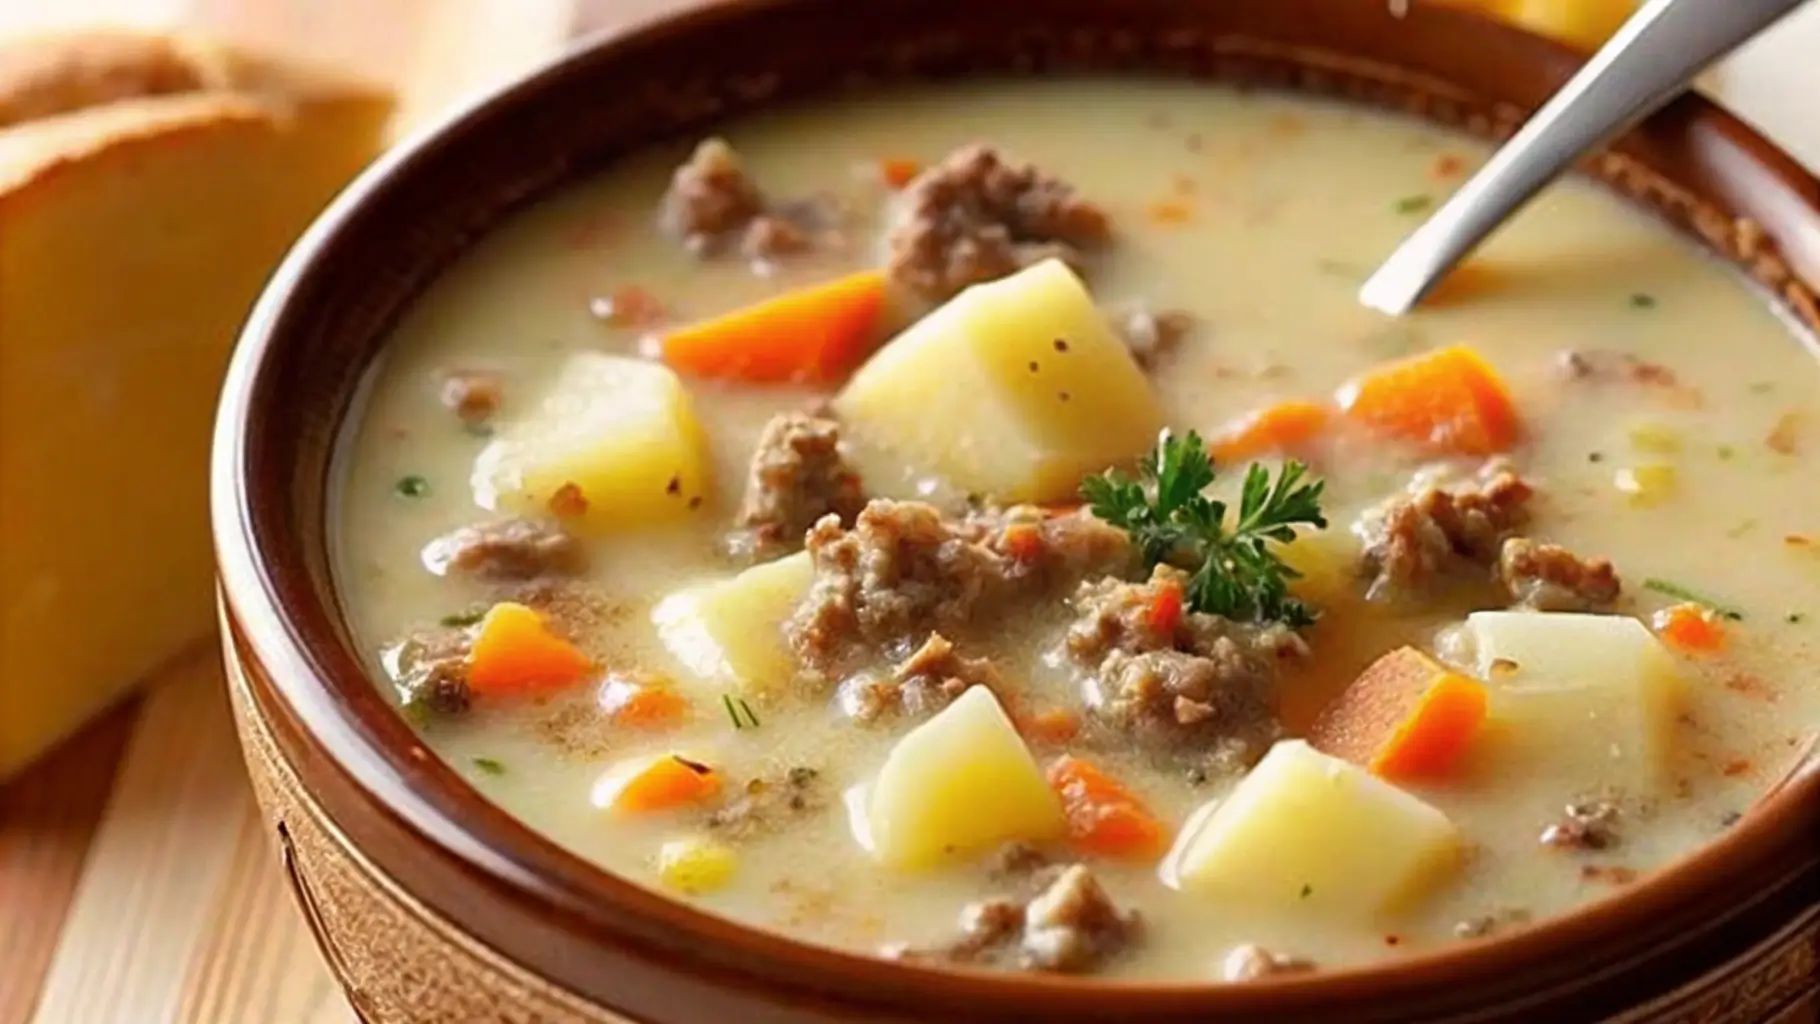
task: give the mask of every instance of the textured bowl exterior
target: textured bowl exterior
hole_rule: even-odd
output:
[[[577,860],[486,802],[421,744],[372,687],[338,617],[325,536],[331,454],[359,381],[399,310],[479,234],[526,202],[655,139],[697,133],[718,117],[850,85],[961,74],[1071,71],[1168,73],[1315,94],[1406,112],[1494,139],[1509,133],[1575,66],[1573,53],[1458,11],[1416,2],[1399,18],[1379,0],[1037,0],[1006,6],[946,0],[808,0],[733,0],[589,47],[465,112],[438,133],[385,159],[311,231],[256,309],[228,380],[217,437],[214,504],[230,682],[246,758],[283,867],[329,963],[365,1021],[704,1022],[1270,1021],[1331,1022],[1815,1022],[1820,1012],[1820,769],[1799,771],[1708,851],[1639,881],[1624,896],[1505,937],[1387,965],[1242,986],[1097,983],[912,967],[805,945],[694,911]],[[1820,184],[1738,122],[1690,96],[1589,162],[1585,170],[1739,268],[1794,320],[1820,329]]]

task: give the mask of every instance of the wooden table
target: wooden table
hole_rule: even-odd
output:
[[[160,672],[142,696],[110,715],[0,794],[0,1024],[154,1024],[350,1024],[353,1017],[325,974],[289,899],[245,780],[213,648],[204,642]],[[551,52],[574,32],[673,5],[677,0],[274,0],[63,0],[54,14],[121,21],[202,20],[257,41],[306,38],[317,54],[393,71],[411,119],[425,117],[458,95],[511,74]],[[1820,126],[1799,98],[1820,86],[1820,4],[1720,72],[1711,87],[1820,168]],[[0,2],[0,32],[43,23],[41,5]]]

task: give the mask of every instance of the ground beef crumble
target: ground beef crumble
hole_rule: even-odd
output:
[[[1545,827],[1538,838],[1542,845],[1556,848],[1575,850],[1605,850],[1615,844],[1618,838],[1617,825],[1620,815],[1618,807],[1610,801],[1596,800],[1567,805],[1562,819]]]
[[[940,633],[931,633],[924,643],[883,678],[863,674],[850,677],[840,685],[838,704],[850,717],[863,722],[874,721],[893,711],[917,717],[928,715],[944,707],[972,685],[982,685],[995,689],[1002,681],[991,659],[963,657],[953,643]]]
[[[1620,595],[1621,584],[1611,562],[1604,558],[1582,559],[1559,545],[1534,542],[1521,536],[1505,539],[1500,552],[1497,570],[1498,576],[1518,604],[1541,611],[1608,611]]]
[[[1077,864],[1038,872],[1044,887],[1033,897],[1023,901],[1001,898],[968,903],[960,917],[960,935],[951,943],[932,949],[892,948],[887,954],[901,959],[987,965],[1033,971],[1086,974],[1103,966],[1139,937],[1143,925],[1138,912],[1120,910],[1086,866]]]
[[[1256,944],[1244,944],[1234,948],[1222,959],[1221,972],[1223,980],[1230,982],[1250,981],[1268,977],[1312,972],[1317,966],[1310,960],[1276,953]]]
[[[810,250],[821,242],[840,243],[837,205],[825,196],[772,206],[742,165],[737,152],[722,138],[709,138],[699,143],[688,159],[675,170],[660,209],[660,221],[665,230],[681,239],[688,250],[704,257],[723,250],[737,238],[739,253],[756,265]]]
[[[749,779],[737,798],[709,814],[705,826],[724,837],[734,840],[745,840],[777,831],[796,818],[821,811],[828,805],[820,773],[816,769],[799,766],[791,768],[779,777]]]
[[[460,527],[431,541],[420,554],[425,567],[437,575],[457,574],[490,581],[522,581],[549,575],[572,575],[586,568],[586,552],[581,542],[554,522],[521,518],[509,518]]]
[[[381,651],[382,664],[395,687],[402,707],[413,713],[460,714],[468,709],[471,699],[467,678],[467,658],[472,642],[472,631],[464,627],[444,627],[416,631]]]
[[[1363,567],[1374,578],[1368,593],[1373,598],[1419,591],[1464,563],[1491,567],[1505,540],[1527,521],[1532,487],[1511,471],[1495,466],[1482,473],[1478,482],[1449,489],[1435,483],[1425,484],[1413,493],[1396,497],[1367,512],[1353,528],[1364,544]]]
[[[826,515],[836,516],[842,524],[851,524],[865,504],[859,476],[848,464],[841,450],[839,424],[831,419],[794,412],[777,415],[764,428],[751,461],[736,530],[729,538],[729,548],[738,556],[765,561],[799,549],[808,530]]]
[[[473,424],[483,423],[495,414],[503,401],[503,383],[499,375],[487,371],[469,370],[454,370],[444,375],[441,393],[442,403],[454,412],[464,423]]]
[[[1089,705],[1101,719],[1150,742],[1204,744],[1221,764],[1235,768],[1249,762],[1281,734],[1274,710],[1274,688],[1282,663],[1305,656],[1309,650],[1298,634],[1284,626],[1241,623],[1197,611],[1160,617],[1155,611],[1164,588],[1182,592],[1187,575],[1170,566],[1157,566],[1148,581],[1134,583],[1110,577],[1082,585],[1073,602],[1079,614],[1066,636],[1066,654],[1089,676]]]
[[[971,284],[998,278],[1047,258],[1058,257],[1079,266],[1082,250],[1101,247],[1111,239],[1109,221],[1101,208],[1078,197],[1070,185],[1032,166],[1010,164],[988,145],[966,145],[915,177],[904,189],[901,215],[888,234],[890,276],[907,289],[932,301],[942,301]]]
[[[925,503],[873,499],[847,528],[836,516],[825,516],[810,530],[806,544],[816,573],[810,592],[786,627],[793,650],[806,668],[825,673],[853,654],[900,651],[935,632],[957,636],[980,618],[1000,612],[1008,602],[1076,581],[1081,573],[1108,571],[1131,556],[1123,534],[1094,520],[1084,511],[1054,517],[1023,507],[956,520]]]
[[[1194,317],[1185,311],[1165,310],[1157,313],[1142,307],[1132,309],[1112,311],[1109,317],[1117,333],[1139,366],[1147,371],[1152,370],[1182,342],[1194,326]]]

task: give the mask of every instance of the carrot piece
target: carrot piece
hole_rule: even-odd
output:
[[[1320,715],[1310,731],[1309,742],[1322,751],[1362,765],[1375,774],[1394,779],[1429,779],[1445,776],[1476,739],[1485,717],[1487,698],[1485,687],[1476,681],[1453,672],[1413,647],[1402,647],[1383,656],[1366,669],[1335,702]]]
[[[501,602],[492,606],[482,619],[468,656],[468,684],[474,692],[484,694],[508,694],[534,692],[570,685],[583,679],[593,670],[592,662],[582,651],[549,630],[541,615],[527,606],[513,602]]]
[[[1326,429],[1332,417],[1332,410],[1327,404],[1292,398],[1250,412],[1232,421],[1216,432],[1208,448],[1216,461],[1238,462],[1271,452],[1290,451],[1307,444]]]
[[[922,168],[920,162],[907,158],[886,158],[879,162],[879,176],[886,184],[895,189],[902,189],[919,174]]]
[[[668,754],[623,767],[603,780],[595,795],[595,804],[621,813],[644,813],[704,802],[718,794],[722,787],[722,774],[712,767],[675,754]]]
[[[1193,217],[1193,209],[1188,203],[1173,199],[1152,202],[1146,209],[1146,215],[1154,223],[1160,225],[1175,225],[1189,222]]]
[[[1089,762],[1071,755],[1064,755],[1051,764],[1047,773],[1049,783],[1062,799],[1070,840],[1085,851],[1104,856],[1135,859],[1150,859],[1160,856],[1169,844],[1169,830],[1130,790]]]
[[[1504,266],[1483,258],[1465,260],[1443,277],[1422,301],[1429,307],[1444,307],[1460,305],[1476,300],[1487,294],[1508,289],[1511,283],[1511,274]]]
[[[1079,715],[1067,708],[1051,708],[1031,715],[1018,721],[1019,732],[1028,740],[1054,744],[1065,743],[1078,735],[1082,724]]]
[[[1722,650],[1727,644],[1727,634],[1724,626],[1709,610],[1697,604],[1689,602],[1680,604],[1658,611],[1653,618],[1653,624],[1658,635],[1670,646],[1683,652],[1706,653]]]
[[[665,334],[660,341],[664,360],[677,369],[705,377],[731,378],[756,383],[825,383],[841,379],[859,363],[874,344],[885,297],[886,281],[882,270],[867,270],[784,294]]]
[[[1167,636],[1173,634],[1182,621],[1184,610],[1184,596],[1182,587],[1173,580],[1168,580],[1158,586],[1155,597],[1145,613],[1147,623],[1154,632]]]
[[[1346,416],[1379,433],[1441,450],[1483,456],[1510,448],[1518,436],[1518,418],[1504,383],[1474,350],[1458,345],[1421,354],[1374,368],[1342,386],[1335,398]]]
[[[654,674],[638,673],[622,675],[615,672],[600,689],[600,705],[615,722],[640,728],[655,728],[674,724],[686,716],[689,709],[689,701],[669,688],[666,681]]]
[[[1041,528],[1033,523],[1017,523],[1007,526],[1003,534],[1002,544],[1005,554],[1017,562],[1032,562],[1041,556],[1046,546]]]

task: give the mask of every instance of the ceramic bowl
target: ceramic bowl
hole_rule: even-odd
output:
[[[213,471],[213,506],[231,687],[246,758],[280,858],[329,965],[366,1021],[650,1022],[1175,1021],[1812,1021],[1820,973],[1820,770],[1798,771],[1709,849],[1627,887],[1623,895],[1501,938],[1368,966],[1240,986],[1085,981],[908,966],[807,945],[705,914],[604,872],[543,839],[483,799],[422,745],[367,678],[338,610],[325,538],[332,451],[360,380],[402,307],[481,233],[526,203],[654,139],[700,135],[715,119],[770,104],[880,81],[987,73],[1148,72],[1316,94],[1417,115],[1487,138],[1507,134],[1575,69],[1576,53],[1456,9],[1381,0],[732,0],[597,40],[473,106],[386,158],[339,200],[300,244],[255,310],[232,366],[221,410]],[[1820,327],[1820,183],[1749,129],[1701,99],[1683,97],[1584,169],[1740,270],[1792,318]]]

